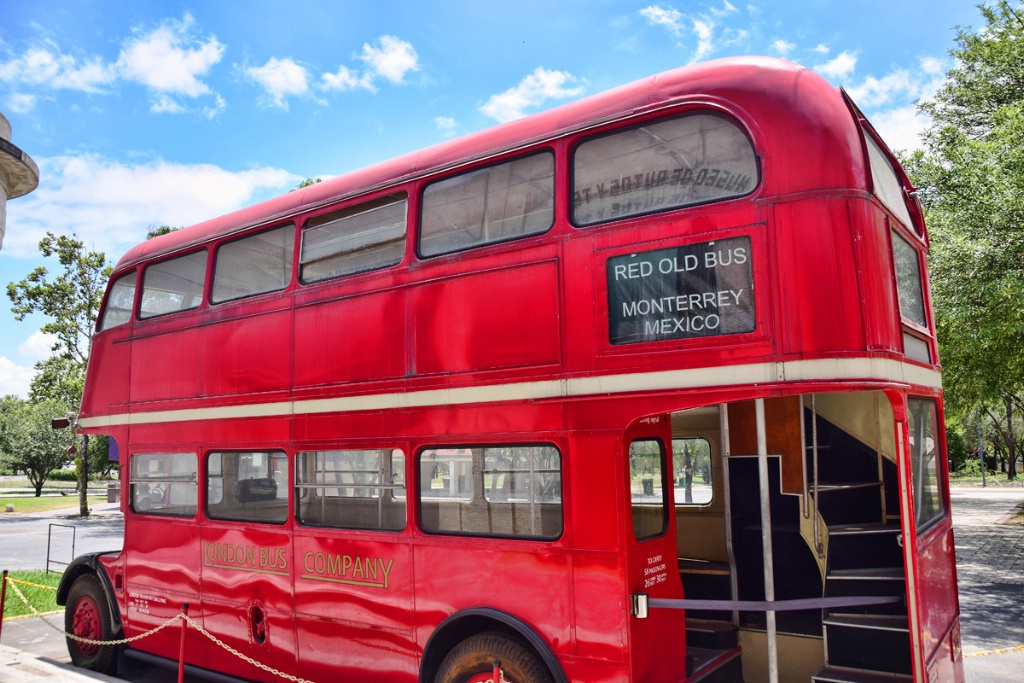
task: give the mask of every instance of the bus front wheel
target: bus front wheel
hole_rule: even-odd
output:
[[[517,641],[497,633],[481,633],[468,638],[451,650],[442,662],[434,683],[486,683],[493,680],[493,664],[495,660],[500,661],[504,680],[510,683],[552,683],[551,675],[544,666],[529,649]]]
[[[110,641],[114,638],[108,601],[98,578],[91,574],[85,574],[76,579],[69,592],[65,612],[65,630],[72,635],[94,641]],[[116,646],[84,642],[68,637],[67,641],[69,653],[74,665],[107,674],[113,674],[116,666]]]

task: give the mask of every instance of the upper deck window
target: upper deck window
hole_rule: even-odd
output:
[[[300,260],[300,280],[309,283],[382,268],[398,264],[404,257],[407,219],[407,196],[403,193],[381,198],[311,219],[304,229]]]
[[[904,194],[902,185],[890,161],[881,148],[870,135],[865,134],[867,145],[874,192],[879,198],[896,216],[909,229],[915,229],[909,213]]]
[[[912,245],[897,232],[893,229],[892,238],[898,296],[901,314],[905,318],[923,327],[927,327],[924,303],[922,275],[918,252]]]
[[[204,286],[207,260],[207,252],[204,250],[153,264],[146,268],[143,276],[142,297],[139,317],[143,319],[196,308],[201,304]]]
[[[576,225],[584,226],[622,218],[744,196],[754,191],[759,179],[758,161],[750,140],[739,127],[724,117],[711,114],[692,114],[658,120],[584,141],[576,150],[573,159],[573,220]]]
[[[419,251],[422,256],[433,256],[546,232],[554,223],[554,156],[549,152],[542,152],[484,168],[480,168],[430,184],[424,191]]]
[[[294,225],[288,225],[251,235],[222,245],[217,251],[211,297],[212,303],[219,303],[263,293],[281,290],[287,286],[291,279],[294,242]]]
[[[129,321],[133,307],[136,287],[136,272],[133,271],[118,278],[110,288],[103,314],[98,327],[99,330],[105,330],[125,323]]]

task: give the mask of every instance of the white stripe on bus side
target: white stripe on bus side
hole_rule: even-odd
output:
[[[330,413],[550,399],[704,387],[719,387],[800,381],[853,380],[881,380],[937,389],[941,387],[941,377],[935,370],[887,358],[847,358],[790,361],[655,372],[606,375],[565,379],[366,395],[203,408],[114,414],[80,419],[79,426],[89,428],[128,425]]]

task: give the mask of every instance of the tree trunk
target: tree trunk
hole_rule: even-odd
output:
[[[1005,402],[1007,429],[1006,433],[1007,453],[1008,466],[1007,477],[1010,480],[1016,480],[1016,461],[1017,457],[1016,442],[1013,432],[1013,405],[1012,400],[1008,397]]]

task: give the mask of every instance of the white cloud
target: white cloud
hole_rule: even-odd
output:
[[[211,95],[211,88],[201,80],[220,60],[226,48],[214,37],[201,39],[193,35],[194,19],[186,13],[181,21],[168,20],[149,32],[135,31],[136,35],[125,42],[115,62],[106,62],[102,57],[65,54],[57,43],[48,39],[37,41],[20,55],[0,64],[0,82],[11,84],[13,91],[10,97],[13,104],[21,112],[29,111],[35,105],[37,93],[25,89],[74,90],[92,94],[104,94],[120,81],[139,83],[150,90],[155,98],[151,111],[176,113],[188,110],[174,98],[195,98]]]
[[[43,360],[51,356],[53,347],[57,340],[57,336],[50,334],[45,334],[40,331],[36,331],[31,335],[18,347],[18,351],[21,356],[34,361]]]
[[[722,9],[711,7],[709,11],[713,16],[722,17],[738,12],[738,9],[727,0],[724,0]]]
[[[92,155],[35,158],[48,182],[20,200],[18,213],[8,216],[8,229],[4,244],[4,253],[16,258],[33,258],[38,256],[37,243],[48,232],[60,227],[61,232],[74,233],[92,249],[105,252],[109,258],[115,259],[128,248],[144,239],[148,228],[162,225],[185,226],[236,210],[268,195],[282,192],[295,185],[302,178],[280,169],[264,167],[232,172],[210,164],[176,164],[157,159],[146,163],[128,164]]]
[[[945,66],[942,60],[932,57],[924,57],[920,59],[920,67],[923,72],[930,75],[942,75],[945,69]]]
[[[724,0],[721,7],[710,7],[705,12],[692,15],[686,15],[671,7],[663,7],[659,5],[651,5],[639,11],[652,25],[666,27],[674,36],[681,37],[688,25],[690,33],[696,38],[696,45],[691,62],[696,62],[709,56],[722,47],[733,45],[746,40],[750,35],[749,31],[744,29],[726,28],[716,32],[719,20],[740,11],[736,6]]]
[[[816,53],[824,55],[828,54],[830,52],[830,48],[822,43],[820,43],[812,49]]]
[[[456,126],[456,119],[449,117],[437,116],[439,117],[435,117],[434,122],[438,129],[445,131],[453,130]]]
[[[909,105],[877,113],[870,117],[871,122],[887,145],[892,149],[897,150],[913,151],[923,148],[921,134],[932,123],[930,118],[918,112],[916,105]]]
[[[844,78],[853,73],[856,67],[857,59],[856,54],[848,51],[842,51],[838,56],[826,63],[814,66],[814,70],[829,78]]]
[[[283,59],[271,58],[263,66],[246,68],[243,73],[263,88],[270,99],[270,105],[284,109],[288,108],[287,97],[304,97],[309,91],[309,71],[291,59]]]
[[[696,51],[692,59],[695,63],[713,52],[713,37],[715,24],[709,21],[697,19],[693,21],[693,32],[696,37],[698,42]]]
[[[58,45],[50,40],[46,40],[29,48],[21,55],[0,63],[0,81],[16,86],[44,87],[56,90],[68,89],[91,93],[101,93],[116,80],[117,72],[113,65],[105,65],[99,57],[90,57],[81,62],[75,56],[64,54]]]
[[[491,96],[486,103],[479,108],[482,113],[503,123],[524,116],[526,109],[538,107],[550,99],[563,99],[580,95],[585,89],[585,80],[573,76],[567,72],[549,70],[539,67],[516,86],[502,93]]]
[[[774,41],[770,47],[774,51],[784,57],[788,55],[792,50],[796,48],[795,44],[779,38],[778,40]]]
[[[360,59],[368,65],[370,73],[376,76],[380,76],[393,83],[401,83],[408,72],[419,70],[418,56],[412,45],[394,36],[385,35],[378,38],[379,48],[364,43],[363,53]]]
[[[913,95],[917,90],[917,85],[912,80],[909,72],[901,69],[893,72],[880,79],[869,76],[859,85],[848,87],[848,91],[853,99],[862,107],[875,107],[889,102],[896,98],[906,94]]]
[[[407,73],[419,70],[418,54],[411,44],[394,36],[384,35],[377,40],[379,47],[365,43],[359,58],[367,67],[363,70],[352,69],[344,65],[340,65],[336,73],[324,73],[321,78],[321,87],[325,90],[336,90],[343,91],[360,88],[376,92],[377,88],[375,81],[380,77],[394,84],[402,84]]]
[[[648,20],[653,25],[666,27],[672,33],[677,36],[682,35],[683,26],[681,22],[683,17],[682,13],[672,7],[664,8],[657,5],[653,5],[640,10],[640,14]]]
[[[4,356],[0,356],[0,396],[15,395],[24,398],[28,397],[31,382],[36,372],[33,367],[22,366],[17,364]]]
[[[340,65],[336,73],[324,73],[321,78],[321,87],[326,90],[335,90],[344,91],[360,87],[373,90],[372,80],[368,79],[365,75],[361,75],[357,72],[350,69],[344,65]]]

